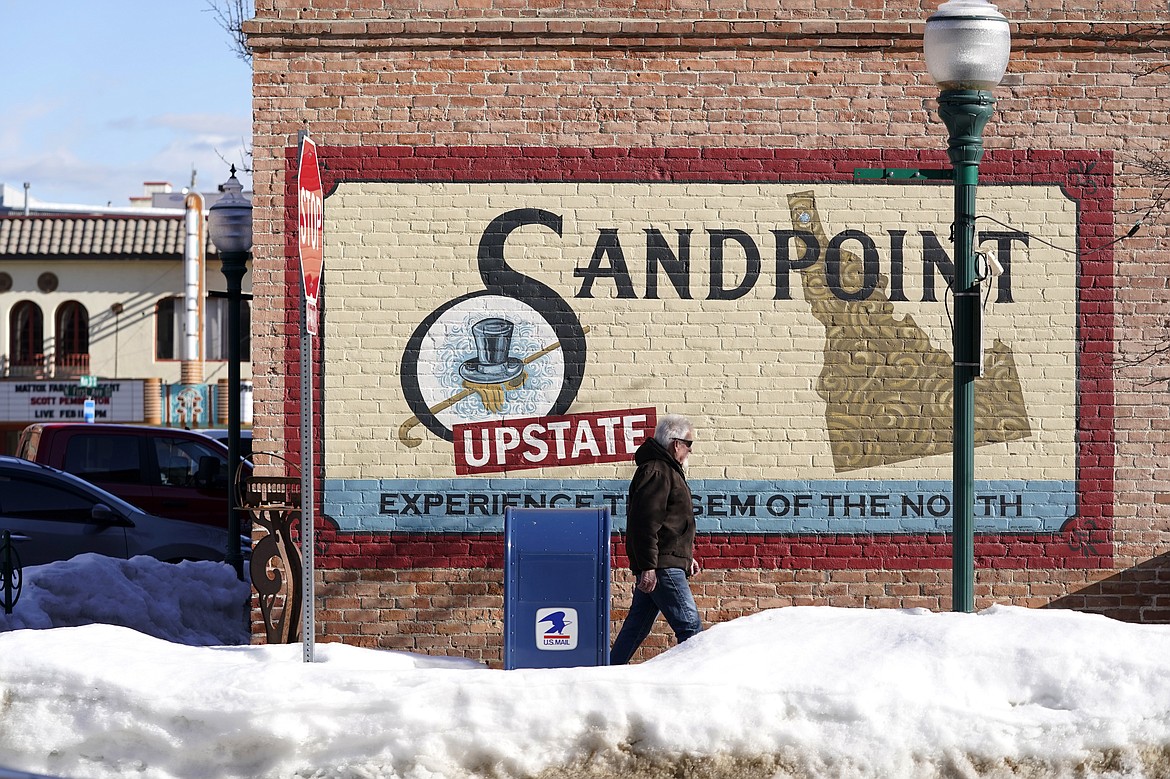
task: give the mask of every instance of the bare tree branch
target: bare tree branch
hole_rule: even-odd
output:
[[[234,51],[237,57],[251,66],[252,52],[247,42],[247,37],[243,30],[243,24],[254,16],[254,0],[205,0],[208,9],[213,15],[217,23],[230,37],[229,48]],[[247,173],[252,173],[252,149],[250,143],[245,143],[237,168]],[[230,163],[217,148],[215,154],[226,164]]]
[[[245,148],[241,149],[239,161],[229,161],[218,149],[214,150],[219,159],[226,164],[235,165],[237,169],[245,173],[251,174],[253,170],[251,163],[253,155],[252,147],[245,142]]]
[[[220,27],[229,35],[231,39],[229,48],[233,50],[238,58],[250,64],[252,59],[252,52],[247,42],[247,37],[243,30],[243,23],[254,16],[254,9],[253,0],[205,0],[208,8],[212,13]]]
[[[1149,153],[1132,158],[1131,164],[1136,170],[1138,175],[1144,179],[1152,179],[1149,195],[1141,205],[1122,211],[1129,214],[1140,214],[1138,221],[1144,225],[1155,223],[1170,209],[1170,161]]]
[[[1136,354],[1120,354],[1116,363],[1122,367],[1130,368],[1140,366],[1147,363],[1151,363],[1155,366],[1165,366],[1170,355],[1170,330],[1170,320],[1164,320],[1158,328],[1163,333],[1160,339],[1156,344]],[[1158,384],[1166,384],[1170,387],[1170,377],[1155,377],[1141,383],[1141,386],[1152,386]]]

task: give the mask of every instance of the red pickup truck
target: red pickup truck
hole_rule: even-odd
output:
[[[188,430],[133,425],[70,423],[34,423],[23,430],[18,440],[16,456],[47,465],[75,474],[151,514],[226,528],[229,476],[227,448],[217,441]],[[245,462],[241,478],[250,476],[251,466]],[[241,513],[241,524],[247,521],[246,511]]]

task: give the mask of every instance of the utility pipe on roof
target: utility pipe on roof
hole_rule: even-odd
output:
[[[185,198],[184,291],[183,345],[182,349],[181,382],[185,384],[203,384],[202,324],[203,318],[203,288],[206,236],[203,196],[196,192],[189,192]]]

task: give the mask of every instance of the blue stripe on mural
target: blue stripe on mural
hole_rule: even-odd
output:
[[[942,480],[781,480],[691,480],[699,531],[786,534],[822,533],[841,534],[930,533],[950,531],[951,482]],[[342,531],[409,532],[502,532],[504,511],[510,507],[610,507],[615,530],[624,530],[627,480],[612,480],[499,478],[495,479],[325,479],[323,500],[325,513]],[[1075,482],[1068,480],[976,480],[975,530],[982,533],[1056,532],[1076,512]]]

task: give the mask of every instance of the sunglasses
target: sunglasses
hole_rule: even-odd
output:
[[[693,440],[681,439],[676,438],[674,440],[684,444],[688,449],[691,449],[693,444]]]

